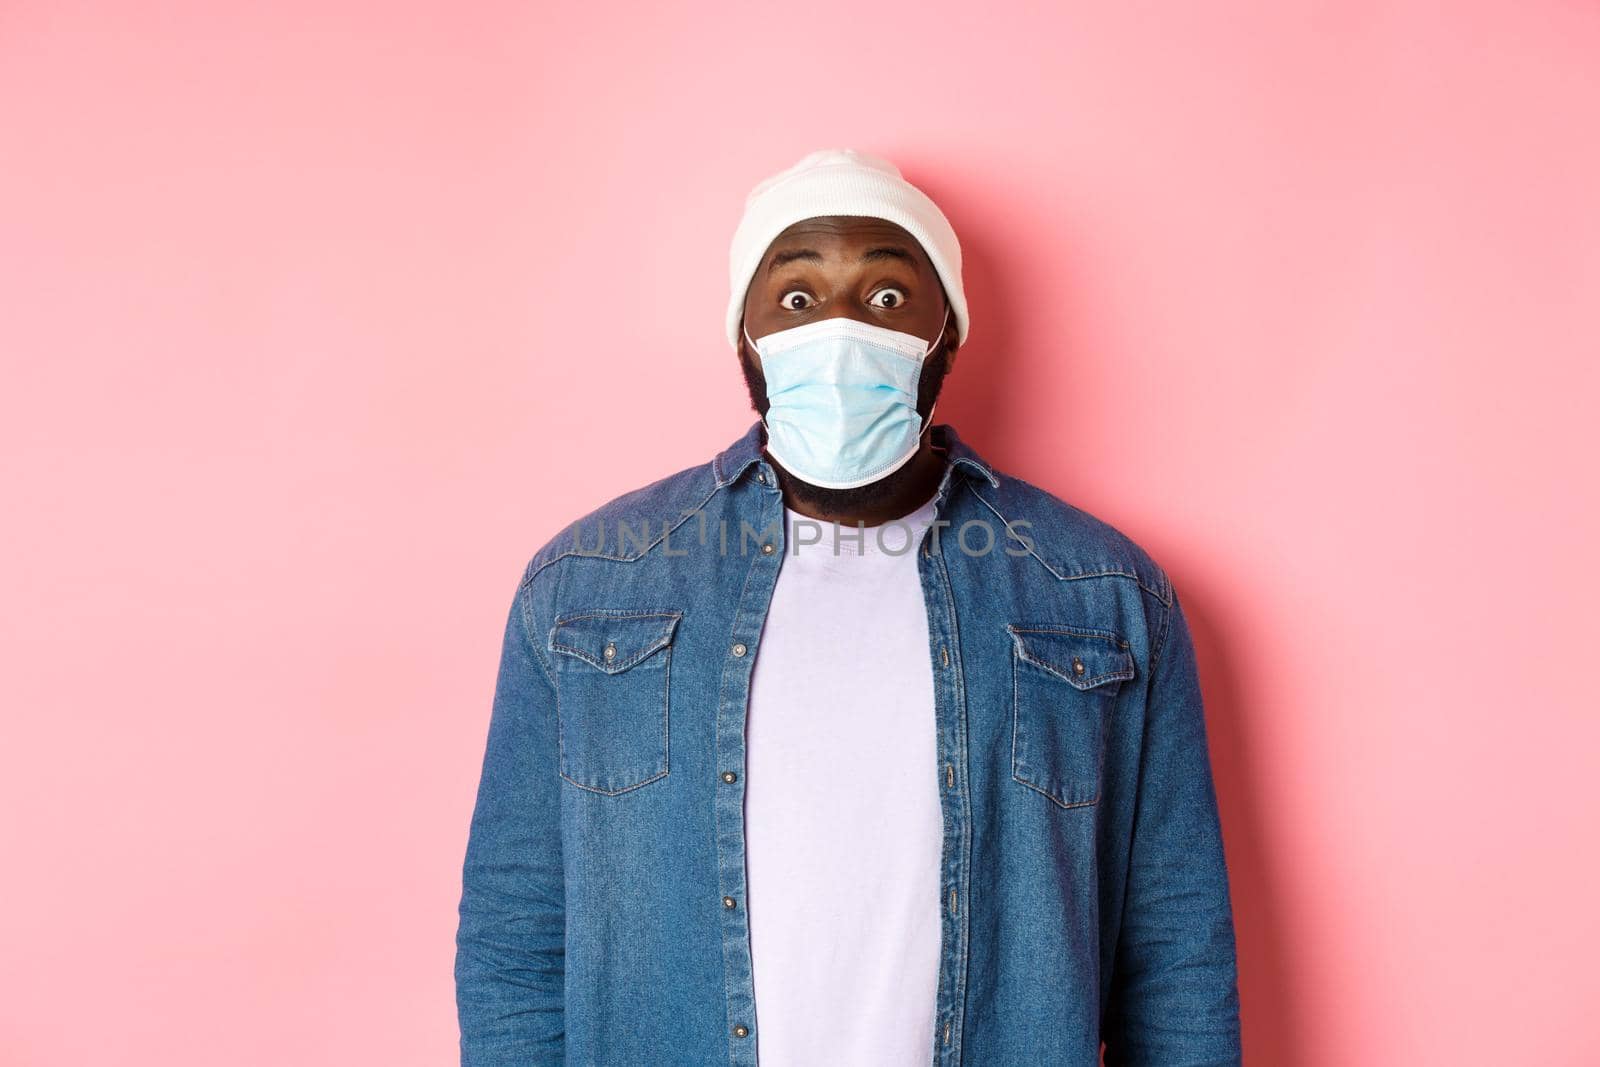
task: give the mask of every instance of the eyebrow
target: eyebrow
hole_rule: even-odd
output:
[[[769,263],[768,274],[792,262],[803,259],[819,262],[823,259],[819,252],[811,249],[799,249],[778,252]]]
[[[861,263],[890,259],[901,260],[912,266],[916,265],[915,257],[905,248],[900,246],[879,246],[867,250],[860,258]],[[774,255],[768,267],[768,274],[790,263],[801,260],[822,262],[823,258],[820,253],[812,249],[794,249],[779,252]]]
[[[868,250],[861,258],[861,262],[868,262],[887,259],[896,259],[901,260],[912,266],[916,266],[916,260],[908,250],[899,246],[880,246]]]

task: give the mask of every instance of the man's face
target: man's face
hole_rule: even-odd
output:
[[[936,344],[946,309],[945,293],[929,258],[915,239],[899,226],[884,220],[850,216],[829,216],[804,220],[788,227],[771,243],[751,282],[744,302],[744,328],[752,339],[821,319],[846,317],[911,334]],[[919,382],[917,409],[925,423],[956,355],[957,327],[952,316],[945,324],[944,342],[925,360]],[[892,491],[897,478],[911,476],[912,466],[907,464],[874,484],[853,489],[835,490],[801,484],[793,487],[812,503],[842,510],[857,504],[869,504]],[[769,407],[760,355],[740,336],[739,355],[754,409],[764,417]]]

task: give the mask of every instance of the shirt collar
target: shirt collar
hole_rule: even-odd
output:
[[[752,465],[762,461],[764,444],[761,420],[756,420],[740,437],[715,457],[712,465],[717,487],[722,488],[736,480]],[[953,426],[947,423],[933,425],[930,432],[934,445],[946,452],[953,469],[966,469],[987,481],[991,486],[998,487],[999,480],[991,466],[960,438]]]

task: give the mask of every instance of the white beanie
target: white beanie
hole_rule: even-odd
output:
[[[848,148],[812,152],[795,165],[759,183],[747,197],[744,213],[733,236],[730,252],[731,293],[726,322],[729,345],[738,346],[747,288],[771,243],[785,228],[804,219],[834,215],[870,217],[890,221],[902,227],[920,244],[938,274],[958,330],[958,343],[964,343],[968,332],[967,306],[961,278],[961,250],[953,228],[934,201],[904,179],[893,162]]]

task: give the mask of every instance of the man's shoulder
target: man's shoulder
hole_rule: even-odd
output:
[[[1164,604],[1171,603],[1172,587],[1165,570],[1141,544],[1116,524],[1031,482],[1009,473],[993,470],[997,484],[975,483],[975,493],[986,507],[1028,540],[1030,556],[1060,580],[1125,576]]]
[[[570,520],[535,550],[527,565],[524,582],[531,581],[552,564],[574,554],[590,558],[633,559],[649,551],[672,528],[689,519],[707,504],[719,486],[711,460],[690,466],[619,495]]]
[[[1141,544],[1116,524],[1030,481],[991,467],[995,483],[973,478],[971,487],[984,508],[1025,540],[1032,558],[1060,580],[1121,576],[1130,579],[1165,605],[1171,603],[1172,587],[1165,570]],[[619,495],[572,519],[533,552],[522,578],[526,584],[563,559],[575,556],[629,560],[645,555],[677,526],[703,511],[720,487],[715,459],[692,465]]]

